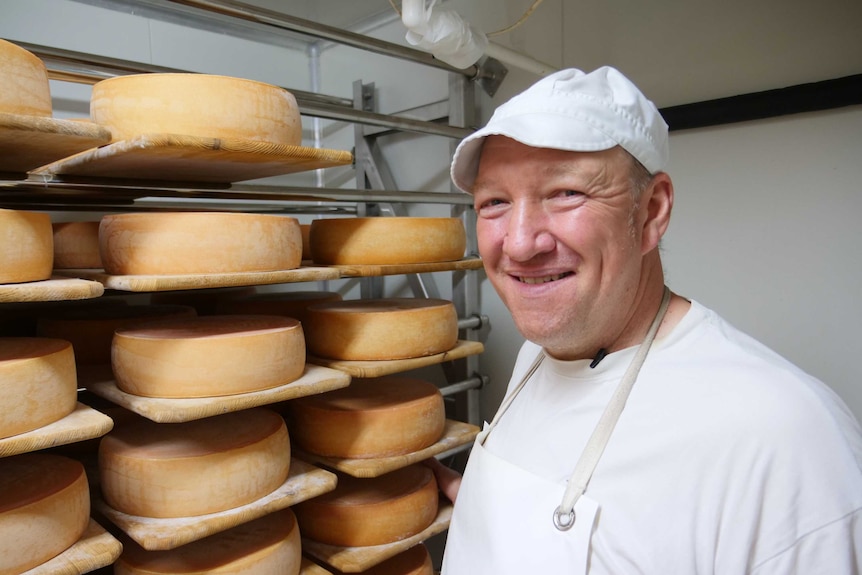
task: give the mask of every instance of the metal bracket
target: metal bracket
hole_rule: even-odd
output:
[[[481,88],[492,98],[508,73],[508,68],[500,61],[491,57],[485,57],[478,63],[479,69],[475,79]]]

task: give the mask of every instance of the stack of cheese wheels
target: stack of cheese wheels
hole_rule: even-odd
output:
[[[0,209],[0,284],[31,282],[50,279],[53,266],[53,243],[50,216],[46,214],[25,211]]]
[[[294,508],[303,536],[315,541],[336,546],[357,547],[380,545],[402,540],[420,533],[434,522],[438,509],[438,494],[436,481],[431,470],[424,465],[416,464],[372,478],[356,478],[339,473],[335,489],[317,497],[298,503]]]
[[[277,215],[259,214],[201,212],[170,213],[133,213],[109,215],[102,218],[99,231],[100,255],[106,273],[118,275],[170,275],[271,272],[298,268],[301,262],[302,243],[298,222],[295,218]]]
[[[76,222],[53,223],[53,247],[54,269],[97,269],[102,267],[99,249],[98,233],[99,221],[78,221]]]
[[[236,299],[250,297],[257,292],[256,286],[240,286],[238,287],[213,288],[158,292],[150,293],[150,303],[154,304],[183,305],[190,306],[196,309],[198,315],[216,315],[219,311],[219,306],[224,302]]]
[[[410,453],[426,448],[440,439],[445,425],[445,411],[443,398],[438,388],[430,382],[401,376],[387,376],[373,379],[353,379],[349,387],[321,394],[294,399],[287,403],[291,436],[298,447],[310,453],[328,457],[349,458],[381,458]]]
[[[111,361],[111,346],[114,332],[121,327],[130,326],[146,321],[165,318],[190,318],[196,315],[194,309],[186,306],[122,305],[74,309],[40,318],[37,325],[38,336],[64,339],[72,343],[77,365],[109,365]]]
[[[77,381],[75,361],[72,346],[68,341],[44,338],[0,338],[0,439],[31,431],[60,420],[74,411],[77,400]]]
[[[90,104],[90,114],[93,121],[110,129],[115,140],[126,140],[142,134],[172,134],[210,138],[251,140],[283,145],[297,146],[301,144],[302,130],[300,113],[294,96],[283,88],[251,80],[216,75],[175,73],[157,74],[156,73],[120,76],[100,81],[93,86]]]
[[[0,39],[0,78],[2,78],[3,90],[0,90],[0,113],[4,113],[42,117],[52,117],[52,107],[49,82],[46,66],[38,57],[21,47],[7,41]]]
[[[430,554],[425,546],[421,543],[382,562],[363,571],[363,575],[434,575],[433,563]],[[334,571],[332,575],[344,575],[340,572]]]
[[[218,308],[221,313],[230,314],[254,314],[279,315],[297,319],[304,325],[308,323],[307,312],[308,307],[321,303],[341,301],[342,297],[339,293],[326,291],[296,291],[294,292],[266,293],[258,294],[245,298],[240,298],[221,303]]]
[[[259,575],[296,575],[300,572],[301,558],[301,542],[299,530],[294,514],[290,509],[284,509],[197,541],[167,551],[146,551],[132,541],[124,542],[123,553],[114,566],[114,575],[198,575],[202,574]]]
[[[99,447],[99,471],[101,488],[106,503],[114,509],[135,516],[158,518],[191,517],[228,510],[245,505],[267,495],[283,484],[287,477],[290,463],[290,449],[288,433],[283,419],[274,411],[255,408],[183,423],[155,423],[148,420],[139,419],[118,425],[101,440]]]
[[[29,453],[3,459],[0,469],[0,573],[9,574],[23,573],[40,565],[62,553],[80,539],[89,522],[90,506],[89,488],[83,464],[66,457],[43,453]]]
[[[314,220],[311,224],[309,241],[312,258],[315,263],[327,265],[402,264],[451,261],[462,259],[466,248],[466,234],[462,222],[457,218],[385,217],[366,218],[333,218]]]
[[[317,304],[309,307],[307,314],[308,322],[305,331],[309,352],[317,357],[340,360],[391,360],[423,357],[448,351],[456,345],[458,336],[457,315],[452,302],[438,299],[403,298],[383,298],[366,300],[354,300]]]
[[[306,348],[302,328],[298,320],[279,316],[253,315],[225,315],[164,320],[116,330],[112,346],[112,367],[117,386],[127,393],[139,396],[169,398],[213,397],[253,392],[288,384],[301,376],[305,367]]]

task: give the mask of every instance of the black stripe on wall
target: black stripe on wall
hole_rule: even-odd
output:
[[[733,123],[862,104],[862,73],[841,78],[712,100],[664,108],[659,110],[672,131]]]

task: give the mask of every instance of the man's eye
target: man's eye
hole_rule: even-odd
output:
[[[583,192],[578,191],[574,190],[564,190],[559,194],[565,197],[575,197],[582,196]]]

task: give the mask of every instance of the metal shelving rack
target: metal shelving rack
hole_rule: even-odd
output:
[[[492,96],[507,73],[505,67],[491,58],[465,69],[456,69],[421,51],[231,0],[75,0],[79,2],[278,45],[296,43],[298,36],[308,42],[331,42],[428,66],[449,72],[448,100],[409,110],[409,115],[375,113],[372,87],[356,80],[352,100],[289,88],[304,116],[354,123],[356,189],[246,184],[219,187],[158,185],[116,181],[80,181],[0,178],[0,205],[21,209],[106,211],[177,208],[177,201],[192,199],[211,209],[300,213],[326,213],[370,215],[400,215],[406,213],[404,206],[408,203],[450,205],[451,216],[461,218],[468,234],[468,254],[478,254],[471,198],[452,188],[448,193],[397,190],[376,141],[380,137],[398,130],[450,138],[450,154],[475,123],[475,95],[476,85]],[[184,71],[24,43],[16,42],[45,61],[52,79],[90,84],[117,75],[152,72],[180,72]],[[464,398],[455,404],[455,415],[464,422],[480,424],[480,389],[488,379],[479,372],[478,356],[470,356],[443,366],[448,383],[444,394]],[[478,271],[451,271],[453,301],[459,316],[460,339],[476,341],[487,319],[480,311]],[[407,279],[416,296],[436,297],[438,291],[433,278],[426,274],[412,274]],[[380,278],[364,278],[361,295],[371,297],[381,294]]]

